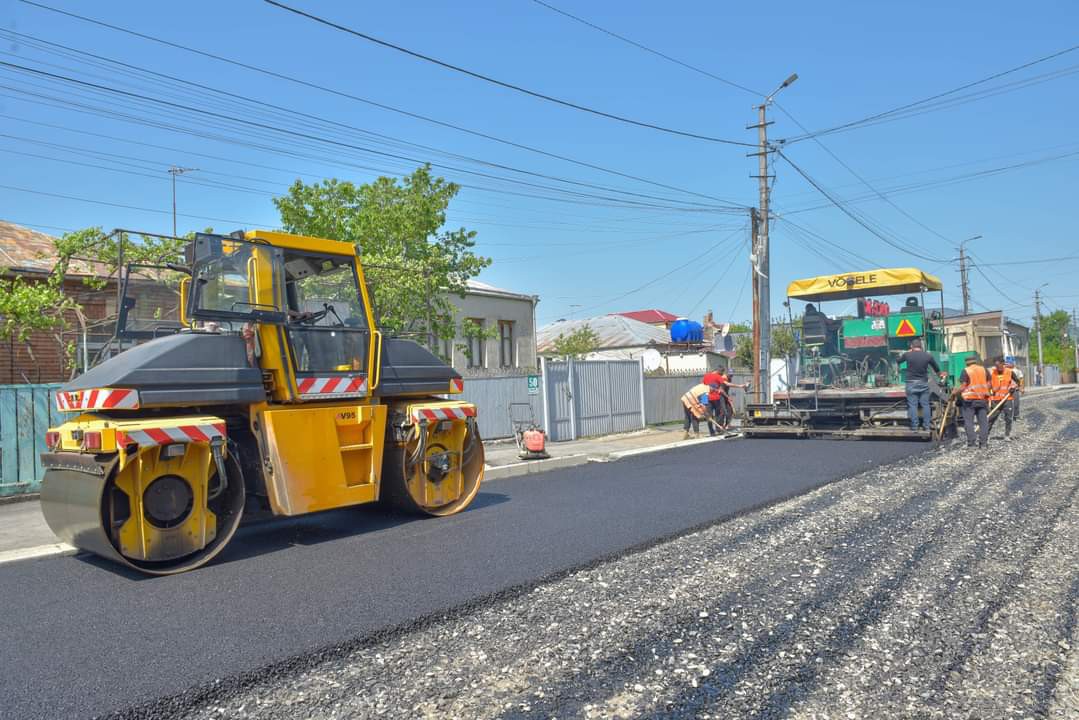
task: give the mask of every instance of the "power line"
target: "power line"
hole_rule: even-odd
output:
[[[909,249],[887,237],[875,229],[849,209],[841,202],[834,197],[823,187],[796,164],[791,161],[782,151],[776,150],[777,155],[781,157],[799,174],[835,206],[868,231],[887,244],[900,251],[929,262],[940,263],[947,263],[947,260],[927,256]]]
[[[634,119],[581,105],[491,77],[389,42],[359,31],[273,0],[262,0],[266,3],[334,29],[456,72],[511,90],[566,107],[627,124],[654,130],[678,136],[718,143],[746,147],[756,147],[750,144],[667,127]]]
[[[49,197],[70,200],[99,205],[172,216],[170,211],[124,204],[45,191],[29,188],[0,184],[0,189],[8,190]],[[186,213],[178,213],[179,216],[211,221],[229,223],[235,225],[251,227],[258,227],[264,224],[240,220],[197,215]]]
[[[1075,260],[1079,260],[1079,255],[1070,255],[1061,257],[1025,260],[1018,260],[1005,262],[987,263],[977,263],[983,267],[991,267],[1021,265],[1036,264],[1051,264],[1055,263]]]
[[[764,97],[764,93],[758,92],[738,83],[722,77],[696,66],[690,64],[628,38],[540,0],[532,0],[537,4],[548,9],[632,46],[680,66],[740,90],[759,97]]]
[[[964,84],[946,91],[859,119],[821,130],[790,138],[783,142],[789,143],[798,142],[813,137],[829,134],[858,126],[908,110],[957,93],[962,91],[1056,58],[1079,49],[1079,44],[1070,47],[977,80]]]
[[[1019,302],[1007,294],[997,286],[981,268],[978,264],[974,264],[973,266],[978,273],[982,276],[985,281],[1005,299],[1014,304],[1019,304]]]
[[[490,134],[379,102],[340,90],[213,53],[170,41],[157,37],[29,0],[19,0],[25,4],[145,40],[228,64],[288,82],[327,93],[384,110],[519,149],[609,174],[662,188],[721,202],[730,202],[721,198],[671,185],[563,155],[522,143],[501,138]]]
[[[595,304],[585,307],[582,311],[587,311],[604,306],[634,294],[651,286],[681,270],[716,250],[745,229],[744,225],[721,239],[698,255],[662,274],[630,290]]]
[[[691,317],[697,309],[719,285],[724,278],[735,265],[735,263],[728,263],[726,268],[717,278],[711,287],[709,287],[697,302],[691,308],[686,315]]]
[[[129,71],[135,71],[253,104],[260,108],[269,107],[287,114],[300,116],[309,120],[340,127],[350,131],[364,133],[397,142],[404,142],[395,138],[292,109],[254,98],[223,90],[170,75],[146,69],[96,54],[11,31],[0,32],[28,39],[50,46],[125,68]],[[539,178],[610,192],[614,192],[661,202],[674,202],[705,207],[700,202],[690,202],[629,191],[535,172],[503,164],[470,157],[454,153],[447,153],[436,148],[409,142],[405,144],[427,151],[431,151],[483,165]]]
[[[850,166],[828,147],[817,136],[812,136],[813,141],[839,164],[871,191],[880,199],[885,202],[920,227],[946,242],[951,242],[945,236],[920,221],[895,203]],[[804,132],[809,132],[787,109],[777,102],[773,103],[793,122]]]
[[[276,126],[242,117],[237,117],[113,87],[0,60],[0,66],[47,78],[94,89],[180,110],[287,135],[303,139],[418,164],[430,164],[431,166],[486,178],[585,197],[644,207],[678,210],[692,210],[692,208],[681,208],[626,200],[587,193],[571,192],[564,189],[541,185],[439,163],[430,162],[398,154],[370,148],[301,131]],[[709,209],[701,208],[703,212]]]

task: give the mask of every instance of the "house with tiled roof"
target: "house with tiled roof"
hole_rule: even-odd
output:
[[[106,266],[83,259],[73,259],[69,266],[63,286],[64,293],[81,305],[81,313],[71,313],[66,317],[68,328],[32,332],[25,341],[12,338],[0,342],[0,384],[14,384],[63,382],[84,369],[108,343],[113,334],[117,309],[117,281],[107,277]],[[0,269],[6,277],[19,276],[27,283],[44,282],[52,272],[57,259],[54,236],[0,219]],[[88,276],[104,279],[104,287],[92,287],[83,282]],[[74,356],[69,356],[68,346],[75,348]]]
[[[672,323],[679,319],[680,317],[664,310],[656,309],[640,310],[615,313],[613,314],[624,317],[653,326],[665,329],[669,329]]]
[[[92,328],[97,333],[100,323],[116,312],[116,284],[110,282],[108,291],[95,290],[84,284],[82,278],[94,273],[94,268],[85,261],[74,261],[63,287],[65,293],[75,299],[82,307],[82,316],[72,313],[68,319],[69,329],[54,331],[35,331],[24,341],[12,338],[0,342],[0,383],[15,384],[57,382],[64,381],[71,377],[73,369],[68,360],[66,348],[70,342],[79,348],[78,359],[82,359]],[[20,225],[0,220],[0,269],[6,277],[19,276],[27,283],[44,282],[57,262],[53,236]]]

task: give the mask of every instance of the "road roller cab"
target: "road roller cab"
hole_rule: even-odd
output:
[[[384,340],[375,326],[361,264],[351,243],[259,231],[224,236],[199,234],[190,245],[184,263],[128,267],[116,336],[140,342],[93,368],[57,392],[58,410],[80,414],[47,433],[41,506],[47,522],[63,541],[148,573],[167,574],[197,567],[215,556],[234,534],[246,509],[291,516],[381,500],[421,514],[448,515],[464,509],[477,494],[483,473],[483,453],[473,404],[439,397],[463,391],[463,381],[455,371],[420,345],[397,337]],[[171,318],[155,309],[160,327],[135,329],[140,312],[137,272],[153,278],[171,277],[177,310]]]

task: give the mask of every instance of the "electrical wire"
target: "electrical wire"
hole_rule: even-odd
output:
[[[780,141],[788,144],[849,129],[905,111],[963,91],[971,88],[1048,61],[1072,52],[1079,50],[1079,45],[1075,45],[991,75],[959,86],[943,92],[856,120]]]
[[[779,213],[776,218],[780,222],[817,240],[826,244],[840,252],[844,253],[855,260],[860,262],[864,262],[870,267],[881,267],[883,264],[876,260],[868,258],[835,242],[830,240],[823,235],[803,225],[796,223],[788,218],[783,213]],[[823,256],[826,260],[830,261],[831,257]]]
[[[670,62],[750,94],[763,98],[765,94],[754,90],[745,86],[678,59],[628,38],[540,0],[532,0],[537,4],[559,14],[614,38],[622,42],[659,57]]]
[[[941,264],[948,262],[944,259],[936,258],[913,251],[887,237],[872,227],[865,221],[848,208],[824,188],[798,165],[794,163],[781,150],[776,150],[777,155],[782,158],[811,185],[815,188],[836,207],[880,240],[900,251],[926,261]]]
[[[30,0],[19,0],[24,4],[145,40],[235,66],[270,77],[337,96],[407,117],[478,137],[511,147],[649,185],[720,202],[732,202],[718,197],[678,187],[557,153],[533,146],[499,137],[470,128],[382,103],[350,93],[214,53],[202,50],[81,15]]]
[[[274,0],[262,0],[267,4],[378,45],[474,78],[498,86],[569,108],[620,122],[677,136],[723,144],[746,147],[757,147],[752,144],[671,128],[648,122],[633,119],[612,113],[585,106],[536,91],[474,71],[453,64],[381,39]]]
[[[1,189],[43,196],[76,201],[92,204],[153,213],[165,215],[172,215],[171,211],[143,207],[69,195],[10,185],[0,184]],[[177,216],[227,223],[234,225],[249,227],[264,227],[266,224],[248,221],[176,212]]]
[[[690,207],[677,207],[653,203],[623,200],[619,198],[575,191],[513,179],[439,163],[428,162],[410,157],[378,150],[335,139],[318,136],[310,133],[279,127],[241,117],[235,117],[125,90],[3,61],[0,61],[0,68],[7,67],[22,72],[123,96],[189,112],[199,116],[206,116],[321,143],[421,165],[425,164],[488,179],[516,184],[548,191],[554,191],[574,197],[613,202],[626,206],[658,209],[695,211],[699,209]],[[551,200],[561,200],[548,196],[532,195],[504,190],[499,190],[461,183],[462,187],[472,187],[479,190]],[[128,116],[132,121],[155,126],[177,128],[163,122]],[[261,149],[280,152],[275,147],[253,145]],[[723,212],[720,208],[698,208],[702,211]],[[52,98],[60,103],[73,104],[70,100]],[[725,208],[731,211],[740,211],[740,208]],[[192,132],[180,127],[181,132]]]
[[[690,206],[707,207],[696,201],[685,201],[640,193],[538,173],[497,163],[493,163],[450,153],[453,157],[526,175],[607,192],[614,192],[658,202],[674,202],[686,204]],[[372,133],[352,126],[325,120],[317,116],[291,110],[277,105],[153,71],[141,71],[156,76],[248,102],[258,107],[267,106],[312,120],[342,127],[350,131]],[[193,108],[185,105],[173,104],[183,109],[279,132],[283,132],[325,142],[338,142],[331,139],[314,136],[309,133],[281,127],[279,123],[260,123],[252,120],[246,115],[242,118],[230,114],[214,113],[203,108]],[[125,93],[150,102],[166,103],[170,101],[82,80],[31,68],[33,72],[43,73],[48,77],[86,85],[93,89]],[[394,159],[423,162],[415,158],[345,143],[344,145]],[[131,69],[142,70],[134,66],[90,53],[60,46],[69,50]],[[497,176],[438,163],[430,163],[434,166],[489,178],[498,178]],[[558,189],[512,179],[500,178],[527,186]],[[423,150],[441,152],[435,148],[408,143]],[[13,68],[26,68],[17,64],[0,61],[0,65],[6,65]],[[374,132],[373,134],[383,138],[389,138]]]
[[[834,160],[844,168],[880,199],[885,202],[917,225],[945,242],[951,242],[948,238],[919,220],[902,208],[881,192],[843,160],[817,137],[813,135],[812,140]],[[774,102],[775,106],[782,112],[804,132],[809,132],[789,111],[778,102]]]
[[[622,293],[591,305],[583,307],[580,311],[585,312],[606,306],[650,287],[694,263],[711,253],[716,251],[739,233],[745,230],[744,225],[707,248],[701,253],[691,258],[687,261],[642,284]]]

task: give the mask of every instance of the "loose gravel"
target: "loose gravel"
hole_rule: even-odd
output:
[[[208,691],[201,705],[180,709],[167,703],[143,710],[158,717],[174,711],[192,718],[635,718],[642,717],[851,719],[856,718],[1079,718],[1079,515],[1079,393],[1063,392],[1026,400],[1013,442],[1004,442],[997,427],[988,452],[969,451],[959,444],[841,481],[801,497],[570,575],[505,600],[370,643],[294,674],[271,673],[222,698]]]

